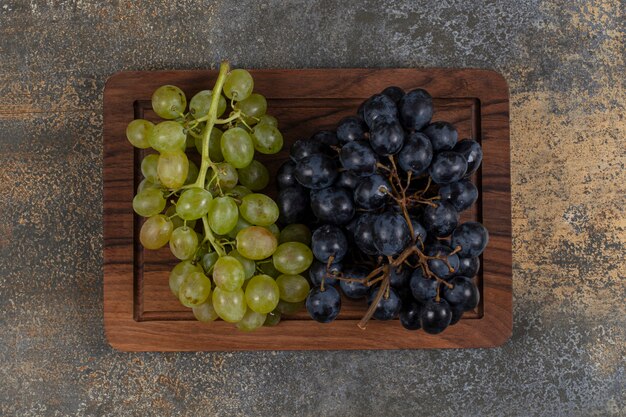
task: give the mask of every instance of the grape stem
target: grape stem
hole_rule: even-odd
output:
[[[216,241],[214,236],[209,225],[207,216],[203,216],[202,219],[205,236],[204,241],[208,241],[218,254],[221,258],[226,255],[225,251],[222,245],[221,245]]]

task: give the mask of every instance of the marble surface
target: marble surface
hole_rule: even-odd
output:
[[[626,240],[626,88],[625,1],[386,1],[340,2],[325,0],[211,2],[179,1],[8,1],[0,2],[0,416],[193,415],[256,416],[626,416],[626,295],[624,259]],[[511,93],[511,113],[514,328],[512,339],[502,347],[490,350],[127,354],[111,350],[104,337],[102,311],[102,94],[106,77],[120,70],[213,68],[224,57],[239,67],[478,67],[498,70],[508,79]]]

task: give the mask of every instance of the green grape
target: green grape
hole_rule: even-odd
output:
[[[137,188],[137,192],[138,194],[147,189],[160,189],[161,185],[157,182],[158,183],[154,183],[146,178],[144,178],[140,183]]]
[[[268,185],[270,177],[267,168],[260,162],[254,159],[249,165],[238,170],[238,174],[239,182],[244,186],[253,191],[259,191],[263,189]]]
[[[299,302],[295,303],[288,302],[281,299],[278,304],[277,309],[281,314],[288,315],[292,315],[303,309],[304,305],[304,301]]]
[[[278,246],[273,256],[273,261],[275,268],[285,274],[290,274],[295,275],[303,272],[310,267],[313,260],[313,255],[309,247],[299,242],[287,242]]]
[[[232,292],[224,290],[218,287],[217,286],[213,292],[212,300],[214,309],[221,319],[227,322],[235,323],[241,320],[244,316],[247,309],[244,293],[242,289],[238,289]]]
[[[310,229],[306,225],[297,223],[288,225],[281,230],[279,238],[279,244],[290,242],[299,242],[304,244],[310,247],[311,243],[311,237],[312,235]]]
[[[235,69],[228,74],[225,81],[223,89],[225,96],[236,101],[240,101],[244,100],[250,96],[253,90],[254,84],[253,78],[249,72],[243,69]]]
[[[261,260],[269,257],[275,252],[277,245],[277,239],[270,231],[262,227],[254,226],[253,226],[240,230],[236,237],[237,247],[238,252],[247,258],[253,260]]]
[[[192,220],[199,219],[208,213],[210,205],[213,198],[210,192],[204,189],[193,187],[185,190],[181,195],[176,205],[176,213],[184,220]]]
[[[191,259],[194,255],[198,247],[198,238],[196,232],[188,226],[182,226],[173,231],[170,238],[170,249],[173,255],[179,259],[184,260]]]
[[[185,277],[180,284],[179,291],[179,301],[185,306],[190,308],[198,306],[206,301],[210,295],[211,291],[211,280],[201,272],[195,271],[197,272],[192,272],[185,276]]]
[[[184,185],[187,185],[195,183],[199,174],[199,170],[197,166],[193,161],[189,160],[188,162],[189,162],[188,172]]]
[[[277,204],[269,197],[263,194],[253,193],[244,197],[239,208],[241,214],[246,220],[255,225],[262,226],[268,226],[277,221],[279,216],[279,210]]]
[[[135,119],[128,124],[126,130],[126,135],[128,140],[133,146],[141,149],[145,149],[150,147],[148,139],[152,131],[154,124],[144,119]]]
[[[142,191],[135,196],[132,203],[134,211],[141,216],[146,217],[150,217],[159,213],[162,212],[166,205],[166,201],[160,189],[150,188]]]
[[[240,231],[248,227],[252,226],[252,225],[240,216],[238,216],[237,223],[233,229],[229,232],[228,231],[227,236],[234,239]]]
[[[203,272],[200,266],[189,261],[182,261],[175,266],[171,271],[169,277],[169,286],[173,294],[177,297],[179,296],[179,291],[180,285],[186,276],[193,272]]]
[[[173,228],[172,222],[165,216],[161,214],[158,214],[147,219],[142,226],[140,232],[140,243],[147,249],[155,250],[160,248],[167,244],[172,234]]]
[[[266,319],[266,314],[261,314],[254,311],[248,308],[243,318],[238,322],[236,324],[237,329],[248,332],[253,331],[262,326]]]
[[[276,281],[280,291],[280,299],[289,302],[296,303],[305,300],[310,290],[310,286],[307,280],[302,275],[290,275],[286,274],[278,277]]]
[[[251,278],[254,274],[256,269],[256,265],[254,261],[246,258],[242,255],[235,249],[231,250],[227,255],[236,259],[240,262],[244,269],[245,279],[247,280]]]
[[[263,124],[269,125],[278,128],[278,122],[276,118],[268,114],[265,114],[261,116],[259,122],[258,120],[258,125]]]
[[[237,170],[230,164],[223,162],[215,164],[215,172],[212,170],[208,171],[209,173],[207,176],[209,183],[210,181],[209,191],[217,195],[221,189],[222,192],[232,189],[237,185],[238,179]],[[215,174],[216,178],[214,178]]]
[[[268,226],[262,226],[265,227],[267,229],[278,239],[280,235],[280,230],[278,226],[275,223]]]
[[[276,278],[281,275],[281,272],[277,270],[274,266],[271,258],[268,258],[258,263],[258,266],[261,271],[265,274],[270,276],[274,278]]]
[[[143,176],[149,181],[153,183],[158,183],[158,176],[157,169],[159,157],[159,154],[150,154],[143,158],[141,165],[141,171]]]
[[[223,256],[217,260],[213,268],[213,279],[217,287],[218,287],[227,291],[233,291],[242,287],[245,280],[245,273],[243,265],[235,258],[231,256]]]
[[[186,132],[186,139],[185,148],[187,149],[195,147],[195,137],[190,133],[193,132],[189,128]]]
[[[280,311],[277,310],[279,309],[274,309],[274,310],[266,315],[266,318],[264,324],[263,322],[263,326],[270,327],[272,327],[278,325],[281,319],[281,315]]]
[[[198,236],[199,246],[194,255],[192,259],[194,262],[199,261],[209,252],[209,244],[205,243],[203,239],[204,238],[202,234],[196,232],[197,236]]]
[[[227,197],[219,197],[211,201],[208,211],[208,220],[210,228],[217,234],[224,235],[231,231],[237,224],[237,221],[239,217],[238,207],[233,198],[225,196]]]
[[[215,127],[213,127],[209,139],[209,157],[212,162],[222,162],[224,159],[221,150],[221,143],[222,131]],[[195,146],[199,154],[202,154],[202,142],[203,144],[202,136],[193,139],[195,140]]]
[[[283,137],[280,131],[276,127],[266,124],[259,124],[253,128],[252,140],[255,148],[258,152],[265,154],[275,154],[281,150],[283,146]]]
[[[267,275],[256,275],[249,280],[246,288],[245,295],[248,307],[258,313],[265,314],[269,313],[277,307],[280,297],[279,288],[275,280],[271,277]]]
[[[167,188],[172,189],[178,189],[183,185],[187,176],[189,164],[187,157],[184,152],[178,151],[176,152],[171,152],[163,153],[159,156],[157,168],[158,176],[160,183]]]
[[[225,161],[229,163],[236,168],[243,168],[250,164],[253,159],[254,153],[254,144],[248,133],[243,129],[235,127],[230,129],[223,133],[220,143],[222,153]]]
[[[245,196],[252,193],[252,191],[246,187],[242,185],[238,185],[233,188],[233,189],[229,190],[229,195],[236,199],[241,201],[243,198]]]
[[[179,217],[176,213],[176,205],[170,205],[165,212],[165,215],[171,220],[173,224],[173,228],[175,229],[184,225],[184,220]],[[194,229],[196,224],[196,220],[186,221],[187,226]]]
[[[169,85],[165,85],[158,88],[152,95],[152,108],[157,115],[164,119],[174,119],[179,117],[185,111],[186,105],[186,97],[182,90],[175,86]]]
[[[192,309],[194,316],[198,321],[203,322],[210,322],[215,320],[219,317],[215,310],[213,306],[212,297],[207,297],[204,303],[194,307]]]
[[[150,136],[148,138],[151,147],[160,152],[171,152],[184,150],[186,145],[186,135],[183,127],[178,123],[174,121],[165,121],[155,125]]]
[[[194,95],[190,101],[189,105],[189,109],[194,118],[197,119],[207,116],[209,112],[212,99],[212,90],[203,90]],[[218,103],[217,113],[217,117],[221,116],[224,112],[226,108],[226,101],[224,97],[220,95]]]
[[[267,109],[267,102],[264,96],[258,93],[254,93],[244,100],[237,102],[236,109],[241,111],[245,116],[244,120],[250,126],[257,123],[262,115],[264,115]]]
[[[202,267],[206,274],[210,274],[212,270],[212,269],[219,258],[219,254],[216,252],[209,252],[202,256],[201,261]]]

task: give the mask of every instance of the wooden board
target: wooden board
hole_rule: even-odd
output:
[[[364,99],[390,85],[397,85],[407,90],[419,87],[427,89],[435,99],[435,119],[453,122],[459,131],[459,138],[472,137],[482,144],[484,155],[483,165],[473,179],[479,188],[480,196],[476,206],[463,216],[465,220],[474,219],[482,222],[490,231],[490,242],[482,257],[482,268],[477,279],[482,301],[475,311],[466,313],[460,322],[437,336],[404,330],[398,321],[388,322],[371,321],[365,331],[355,325],[365,310],[365,304],[344,300],[341,314],[333,324],[320,324],[309,319],[305,312],[285,319],[276,327],[260,329],[252,333],[241,333],[230,324],[219,321],[206,324],[195,321],[190,310],[183,307],[171,293],[168,286],[168,272],[176,262],[166,249],[145,252],[137,240],[142,219],[133,214],[131,202],[141,176],[138,166],[146,151],[134,149],[125,138],[125,126],[134,118],[156,119],[150,108],[150,98],[153,91],[163,84],[178,85],[190,97],[199,90],[212,88],[217,71],[122,72],[110,77],[106,84],[104,94],[104,317],[107,340],[114,348],[126,351],[324,350],[494,347],[502,344],[511,336],[512,326],[511,237],[509,123],[508,87],[502,76],[492,71],[468,69],[308,69],[304,70],[254,70],[255,90],[268,97],[268,113],[277,117],[285,139],[285,149],[279,154],[260,158],[273,174],[287,157],[289,147],[296,139],[309,136],[317,130],[334,127],[341,118],[354,113]],[[267,190],[268,194],[275,195],[275,190]]]

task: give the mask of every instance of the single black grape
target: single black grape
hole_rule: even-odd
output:
[[[411,172],[416,175],[420,175],[428,170],[433,157],[433,150],[431,142],[427,136],[422,133],[414,132],[407,137],[403,147],[398,154],[397,159],[398,165],[406,172]]]
[[[344,280],[340,280],[340,287],[345,296],[352,299],[359,299],[366,296],[370,288],[359,282],[350,281]],[[368,269],[363,267],[356,266],[354,267],[348,267],[344,268],[344,276],[347,278],[365,278],[369,273]]]
[[[322,130],[314,134],[311,138],[313,140],[328,146],[335,146],[339,144],[339,142],[336,133],[331,131],[326,130]]]
[[[421,328],[420,314],[421,312],[421,304],[413,300],[408,303],[403,302],[403,306],[400,312],[400,321],[403,327],[409,330],[417,330]]]
[[[451,313],[451,320],[449,325],[453,325],[457,323],[461,319],[464,312],[464,305],[460,304],[456,304],[458,305],[450,305]]]
[[[296,185],[298,185],[295,175],[296,163],[291,160],[286,160],[280,167],[277,173],[276,179],[279,190]]]
[[[465,176],[468,177],[477,171],[482,161],[483,157],[483,152],[481,147],[479,143],[473,140],[469,139],[463,139],[454,146],[453,151],[457,152],[461,154],[466,158],[468,166]]]
[[[377,163],[378,161],[376,155],[370,146],[366,141],[359,140],[357,141],[352,141],[343,146],[339,155],[342,166],[359,177],[369,176],[375,173],[377,169]]]
[[[426,242],[427,238],[427,233],[426,229],[415,217],[411,216],[410,218],[413,229],[413,237],[416,242]]]
[[[279,210],[279,221],[283,224],[289,224],[296,223],[304,219],[303,217],[307,210],[309,203],[309,191],[299,185],[289,187],[285,188],[280,191],[276,200]]]
[[[468,179],[463,179],[440,187],[439,194],[442,200],[451,203],[458,212],[464,211],[473,205],[478,200],[478,191],[475,185]]]
[[[459,257],[459,268],[455,271],[455,275],[460,276],[464,276],[472,278],[477,275],[480,268],[480,259],[477,257]]]
[[[403,89],[399,87],[395,86],[391,86],[386,88],[380,93],[386,95],[392,99],[396,104],[401,100],[405,93]]]
[[[404,250],[411,240],[410,231],[405,219],[401,214],[391,211],[386,211],[378,216],[374,224],[373,232],[374,244],[380,253],[387,256],[395,256],[399,254]]]
[[[378,302],[374,311],[373,317],[378,320],[386,321],[387,320],[391,320],[397,317],[402,307],[402,301],[393,288],[389,288],[388,297],[384,297],[388,294],[383,294],[383,295]],[[380,287],[371,288],[368,295],[368,305],[372,304],[377,293],[380,289]]]
[[[458,138],[458,134],[456,128],[451,123],[439,121],[430,124],[423,130],[424,134],[429,138],[432,144],[433,151],[436,153],[445,150],[451,150],[457,142]]]
[[[325,286],[324,291],[323,291],[318,287],[311,289],[306,300],[306,309],[312,319],[322,323],[328,323],[333,321],[339,314],[341,307],[341,298],[339,293],[333,286]]]
[[[431,334],[436,334],[440,333],[447,328],[451,321],[452,313],[449,305],[447,301],[442,298],[439,302],[432,300],[425,303],[420,313],[421,325],[425,332]]]
[[[464,156],[459,153],[452,151],[443,151],[435,155],[429,169],[429,173],[435,183],[440,184],[448,184],[460,180],[465,175],[467,168],[467,162]]]
[[[363,118],[366,124],[372,129],[375,121],[379,118],[389,118],[394,119],[398,117],[398,111],[395,103],[389,96],[382,94],[376,94],[368,99],[364,104],[363,109]]]
[[[440,278],[446,279],[454,275],[454,272],[459,268],[459,259],[456,253],[451,255],[452,249],[446,245],[438,244],[428,245],[426,249],[426,255],[440,257],[445,257],[453,270],[451,271],[447,264],[441,259],[429,259],[427,263],[430,270],[432,272]]]
[[[339,175],[335,183],[336,186],[342,187],[354,190],[360,182],[360,178],[356,175],[348,171],[342,171]]]
[[[431,234],[437,237],[444,237],[449,235],[454,231],[458,224],[459,220],[459,214],[452,205],[453,204],[443,201],[433,201],[434,206],[428,205],[426,206],[423,213],[423,224],[430,235]]]
[[[309,276],[312,286],[320,286],[325,275],[327,267],[327,263],[323,263],[315,259],[314,259],[309,269]],[[335,262],[330,265],[329,272],[330,276],[327,276],[324,281],[325,285],[332,285],[334,286],[338,284],[338,280],[336,278],[332,278],[332,275],[339,274],[342,270],[342,266],[341,262]]]
[[[425,276],[423,271],[421,268],[417,268],[412,273],[410,282],[410,286],[414,299],[422,303],[432,300],[436,297],[439,284],[436,279]]]
[[[356,221],[353,226],[351,225],[350,229],[353,229],[353,239],[358,248],[364,253],[368,255],[378,255],[378,250],[374,243],[374,238],[373,231],[374,225],[377,215],[370,213],[363,213]]]
[[[458,276],[451,279],[450,284],[454,287],[450,288],[446,286],[443,287],[442,295],[451,305],[460,304],[464,306],[477,304],[476,300],[479,298],[478,289],[471,280],[469,277]]]
[[[408,286],[412,270],[405,265],[401,265],[400,267],[396,268],[391,268],[390,275],[390,285],[395,288],[399,288],[403,287]]]
[[[405,133],[399,121],[395,118],[383,117],[378,117],[371,128],[369,141],[372,148],[377,154],[386,156],[398,153],[402,148],[404,144]]]
[[[488,243],[489,239],[489,235],[487,230],[481,223],[475,222],[467,222],[458,226],[452,233],[451,245],[455,248],[460,245],[459,257],[476,257],[482,254]]]
[[[350,142],[358,140],[365,140],[365,134],[368,130],[367,126],[363,120],[359,117],[355,116],[348,116],[340,121],[337,127],[337,135],[338,141],[340,145],[344,145]]]
[[[304,139],[299,139],[293,143],[290,149],[290,155],[291,159],[297,162],[301,160],[306,157],[317,154],[330,154],[329,149],[326,145],[319,141],[312,138],[306,138]]]
[[[333,262],[340,262],[346,254],[348,249],[348,243],[344,233],[339,227],[332,225],[324,225],[315,230],[312,236],[312,244],[311,248],[314,255],[317,260],[325,264],[331,256],[334,256]]]
[[[405,94],[400,101],[398,105],[400,119],[404,128],[414,131],[420,130],[430,122],[433,114],[433,103],[432,98],[429,93],[422,89],[416,89]]]
[[[389,197],[390,187],[389,181],[377,173],[368,177],[364,178],[354,191],[354,201],[358,207],[368,210],[374,210],[382,207],[387,201]]]
[[[295,176],[298,182],[303,186],[312,189],[319,189],[328,187],[333,183],[338,175],[337,164],[331,157],[321,154],[314,154],[305,157],[298,161],[296,167]]]
[[[354,216],[355,212],[355,206],[353,200],[352,191],[342,187],[331,186],[320,190],[313,190],[310,195],[311,203],[311,208],[316,218],[322,222],[340,225],[348,223]]]

